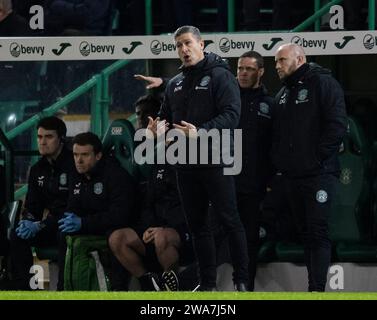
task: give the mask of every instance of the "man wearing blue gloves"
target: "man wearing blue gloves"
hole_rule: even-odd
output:
[[[122,168],[117,160],[111,157],[105,157],[102,152],[102,143],[96,135],[90,132],[87,132],[76,135],[73,140],[73,152],[76,169],[76,173],[72,177],[69,189],[69,198],[67,208],[63,218],[58,221],[59,225],[59,230],[64,234],[102,235],[108,236],[116,229],[123,228],[130,225],[131,215],[135,212],[136,186],[133,179],[126,170]],[[59,262],[60,265],[64,264],[64,260]],[[62,251],[61,258],[65,256]],[[62,247],[65,253],[66,249]]]
[[[30,268],[33,264],[33,259],[31,247],[42,247],[58,245],[58,225],[57,221],[62,217],[67,204],[68,194],[69,177],[74,169],[74,164],[72,152],[66,148],[65,143],[67,129],[63,121],[55,117],[47,117],[40,120],[37,126],[37,137],[39,153],[43,156],[36,164],[31,167],[28,182],[28,192],[26,196],[24,209],[17,227],[11,232],[10,243],[11,271],[12,281],[0,284],[0,288],[14,290],[29,290]]]
[[[81,218],[76,215],[73,213],[69,212],[65,212],[64,214],[64,218],[60,220],[59,221],[60,226],[59,227],[60,231],[66,233],[73,233],[78,232],[81,228]]]
[[[29,220],[21,220],[19,223],[18,227],[16,229],[16,233],[19,238],[27,240],[26,239],[34,238],[41,229],[42,229],[41,222],[39,221],[34,222]]]
[[[69,198],[67,208],[63,218],[59,220],[59,228],[62,233],[72,233],[106,235],[108,231],[127,225],[130,212],[134,210],[135,188],[134,179],[122,168],[117,160],[111,157],[105,157],[102,153],[102,143],[96,135],[90,132],[87,132],[76,135],[73,140],[73,153],[77,174],[73,175],[69,191]]]

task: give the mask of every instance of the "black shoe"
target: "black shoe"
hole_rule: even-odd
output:
[[[179,289],[179,283],[178,278],[176,274],[173,270],[169,270],[171,271],[166,271],[162,274],[161,279],[161,280],[163,287],[166,291],[178,291]]]
[[[248,288],[246,284],[241,282],[239,283],[235,283],[235,291],[242,292],[248,292]]]
[[[213,287],[205,286],[200,284],[191,292],[202,291],[213,292],[217,291],[216,288],[217,287]]]
[[[142,291],[161,291],[161,282],[157,274],[149,272],[138,278],[139,280]]]

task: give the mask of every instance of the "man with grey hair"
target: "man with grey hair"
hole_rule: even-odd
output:
[[[174,37],[179,57],[182,63],[179,74],[169,81],[166,87],[164,101],[160,111],[160,117],[155,119],[150,118],[148,128],[157,134],[157,123],[161,118],[171,124],[173,128],[182,130],[186,135],[194,140],[199,128],[206,132],[210,130],[235,129],[239,121],[241,105],[240,96],[238,85],[227,64],[217,54],[204,52],[204,43],[198,29],[192,26],[182,26],[175,31]],[[248,263],[247,247],[245,233],[237,209],[234,180],[232,176],[223,174],[224,164],[215,164],[211,162],[207,164],[181,164],[176,167],[179,193],[190,230],[193,236],[195,252],[199,263],[200,275],[200,284],[197,289],[201,291],[216,291],[216,249],[210,223],[208,209],[211,202],[213,210],[229,237],[230,251],[234,268],[233,280],[237,291],[247,291],[248,275],[247,269]],[[208,154],[211,159],[211,146],[207,150],[198,150]]]
[[[331,75],[331,71],[313,63],[307,63],[304,49],[296,44],[288,43],[279,47],[275,55],[276,69],[283,86],[276,97],[276,107],[274,117],[274,135],[272,153],[272,161],[281,174],[292,212],[305,248],[305,261],[308,272],[308,291],[324,291],[327,279],[327,271],[330,263],[331,253],[331,245],[328,228],[328,218],[335,191],[337,180],[340,170],[337,154],[343,137],[346,132],[346,116],[344,94],[340,85]]]

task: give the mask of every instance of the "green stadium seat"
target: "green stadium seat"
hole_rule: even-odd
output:
[[[276,244],[275,241],[265,241],[260,245],[258,253],[258,262],[263,263],[274,261],[276,260],[276,253],[275,248]]]
[[[2,213],[7,219],[8,224],[7,229],[7,238],[10,239],[10,235],[11,231],[14,227],[17,220],[20,214],[22,206],[22,201],[20,200],[16,200],[11,202],[5,207],[3,212]]]
[[[67,246],[67,252],[65,260],[64,279],[64,290],[75,291],[106,291],[111,287],[105,269],[109,264],[109,250],[106,237],[104,236],[82,235],[78,235],[74,236],[66,236]]]
[[[339,189],[336,196],[333,207],[333,213],[330,218],[330,227],[334,241],[360,242],[364,235],[368,234],[367,230],[361,230],[367,225],[361,220],[363,212],[368,210],[368,202],[370,195],[370,189],[368,181],[368,159],[369,155],[362,130],[358,125],[356,121],[350,118],[349,125],[349,129],[343,143],[343,149],[340,154],[339,158],[341,165],[341,172],[339,180]]]
[[[371,199],[370,176],[372,165],[370,147],[366,138],[363,130],[357,121],[351,117],[348,118],[348,130],[341,147],[339,157],[341,172],[337,191],[334,199],[333,206],[329,219],[330,237],[334,246],[333,255],[333,260],[340,261],[358,262],[363,261],[376,261],[376,247],[372,241],[373,218],[371,210]],[[304,262],[304,250],[302,245],[295,243],[278,243],[276,247],[277,256],[280,261],[300,262]]]
[[[134,160],[134,156],[135,147],[134,138],[135,130],[131,122],[125,119],[117,119],[112,122],[109,127],[104,136],[103,141],[103,147],[104,153],[113,155],[117,158],[120,163],[128,172],[132,176],[136,179],[138,179],[139,173],[138,167]]]
[[[28,109],[29,108],[37,107],[40,103],[37,101],[33,101],[0,101],[0,113],[1,117],[0,126],[5,132],[9,131],[17,125],[25,120],[25,115]]]

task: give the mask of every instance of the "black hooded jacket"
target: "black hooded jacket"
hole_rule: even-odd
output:
[[[147,189],[143,203],[143,209],[141,214],[139,224],[145,229],[149,227],[154,227],[158,226],[176,228],[186,225],[183,209],[180,201],[177,184],[175,172],[171,166],[167,165],[155,165],[153,169],[151,176],[148,182]]]
[[[241,107],[240,95],[237,81],[232,73],[230,72],[228,64],[221,59],[221,57],[213,53],[206,52],[203,59],[194,66],[186,67],[181,67],[182,72],[170,80],[165,91],[165,97],[159,115],[161,119],[164,119],[171,124],[179,124],[183,120],[196,126],[197,130],[202,129],[206,130],[215,129],[236,129],[239,122]]]
[[[28,190],[25,201],[25,210],[24,214],[25,218],[33,220],[42,220],[44,211],[48,210],[50,218],[56,221],[63,216],[68,200],[68,189],[71,175],[75,170],[72,151],[71,151],[64,147],[55,161],[49,162],[46,157],[42,157],[38,162],[31,167],[28,180]]]
[[[89,180],[84,174],[75,173],[70,184],[68,205],[66,211],[74,213],[82,218],[82,224],[81,233],[98,234],[106,235],[106,233],[116,229],[128,226],[131,222],[132,216],[135,209],[135,184],[133,178],[120,165],[117,160],[109,157],[101,159],[91,171]]]
[[[313,63],[303,65],[284,81],[284,85],[276,97],[276,105],[274,121],[274,132],[272,156],[275,167],[281,172],[289,176],[300,177],[310,176],[327,173],[334,174],[339,174],[339,166],[337,155],[343,137],[346,132],[346,111],[343,90],[337,81],[331,76],[331,72]]]
[[[273,174],[272,166],[270,156],[272,140],[272,121],[274,106],[274,99],[268,95],[267,90],[263,84],[257,88],[240,88],[242,105],[240,122],[238,128],[242,130],[242,170],[240,174],[235,176],[236,188],[238,193],[253,193],[264,194],[266,187],[268,181]]]

